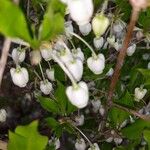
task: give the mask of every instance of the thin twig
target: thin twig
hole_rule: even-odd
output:
[[[113,103],[113,107],[114,106],[125,111],[130,113],[134,115],[135,116],[139,117],[141,119],[148,121],[150,121],[150,115],[145,115],[141,114],[136,111],[122,106],[115,103]]]
[[[9,51],[11,43],[11,40],[8,38],[6,38],[4,42],[4,43],[1,54],[0,65],[0,87],[1,85],[2,79],[4,72],[6,64]]]

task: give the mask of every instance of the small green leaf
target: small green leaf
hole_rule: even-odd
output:
[[[56,36],[58,34],[62,33],[64,29],[64,22],[65,6],[58,0],[49,0],[48,5],[47,11],[46,12],[44,16],[44,19],[42,23],[40,28],[39,37],[40,41],[50,40]]]
[[[144,130],[144,134],[143,132],[144,136],[144,139],[148,142],[148,146],[150,150],[150,130]]]
[[[48,125],[54,130],[55,129],[60,125],[59,122],[54,119],[54,118],[49,117],[45,119]]]
[[[0,32],[6,36],[13,37],[17,37],[22,39],[30,43],[31,43],[32,40],[30,36],[26,20],[23,13],[18,6],[17,6],[9,0],[0,0]]]
[[[19,126],[16,128],[15,133],[14,133],[10,131],[9,133],[9,137],[8,150],[34,150],[32,149],[42,150],[46,147],[48,140],[49,139],[45,136],[43,136],[39,134],[37,129],[38,127],[38,121],[34,121],[30,124],[25,126]],[[35,140],[33,142],[33,139],[37,139]]]
[[[150,85],[150,70],[148,69],[138,69],[140,72],[144,77],[146,81],[145,80],[145,85]]]
[[[38,99],[42,107],[48,111],[51,112],[59,114],[60,112],[58,105],[55,101],[49,98],[46,98],[41,96],[39,97],[38,98]]]
[[[122,134],[129,139],[134,140],[132,139],[137,139],[141,138],[143,132],[145,128],[150,128],[150,122],[142,120],[138,119],[140,120],[137,120],[132,124],[127,127],[122,129]]]

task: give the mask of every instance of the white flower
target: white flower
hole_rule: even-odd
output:
[[[5,109],[0,109],[0,122],[5,122],[7,117],[7,113]]]
[[[84,115],[79,115],[81,116],[76,116],[75,119],[75,125],[78,126],[82,126],[84,123]]]
[[[90,70],[95,74],[101,74],[103,71],[105,67],[105,58],[103,54],[100,54],[96,57],[98,58],[91,57],[87,59],[87,64]]]
[[[50,139],[48,143],[51,145],[53,143],[54,143],[55,149],[56,150],[60,148],[60,140],[58,138],[54,138],[52,137],[51,141]]]
[[[99,109],[99,113],[101,114],[102,117],[104,115],[105,111],[104,107],[101,105]]]
[[[96,36],[93,40],[94,45],[96,49],[100,49],[103,45],[104,43],[104,38],[102,37],[96,38]]]
[[[92,100],[91,103],[93,107],[92,111],[93,109],[93,112],[97,113],[100,107],[101,103],[101,101],[99,100]]]
[[[150,54],[146,53],[142,55],[143,60],[148,60],[150,58]]]
[[[92,22],[92,26],[94,33],[96,37],[99,37],[103,35],[107,29],[109,25],[109,19],[103,15],[102,14],[98,14],[93,18]]]
[[[72,36],[68,33],[73,32],[73,28],[72,21],[68,21],[66,22],[65,23],[65,30],[67,37],[71,38],[70,37]]]
[[[130,47],[128,47],[127,51],[127,55],[130,56],[132,56],[136,49],[136,44],[131,45]]]
[[[34,50],[30,52],[30,56],[31,62],[32,65],[36,65],[40,63],[41,60],[41,56],[40,51],[36,50]]]
[[[114,43],[114,48],[118,51],[122,48],[122,44],[117,41],[117,42]]]
[[[113,31],[116,33],[122,32],[122,31],[125,27],[126,26],[124,22],[120,20],[117,20],[113,25]]]
[[[55,81],[54,70],[55,69],[46,69],[46,74],[49,80],[54,81]]]
[[[86,83],[81,81],[81,82],[78,83],[78,87],[75,87],[71,86],[67,87],[66,92],[67,95],[69,100],[70,100],[70,102],[78,108],[85,108],[83,107],[87,106],[89,98],[89,93],[88,88]]]
[[[47,80],[43,80],[45,81],[41,81],[40,84],[40,90],[46,95],[50,94],[50,92],[51,92],[53,88],[52,89],[52,84]]]
[[[111,36],[113,37],[109,37],[108,36],[107,41],[110,45],[114,47],[115,41],[115,36]]]
[[[12,58],[15,63],[22,62],[24,61],[25,57],[25,50],[20,48],[14,48],[12,51]]]
[[[90,23],[88,23],[84,25],[80,25],[79,28],[79,29],[83,36],[84,35],[85,36],[89,34],[90,33],[92,28]]]
[[[108,77],[113,75],[114,71],[113,67],[112,69],[111,67],[108,72],[107,71],[106,76],[108,76]]]
[[[95,143],[89,148],[87,149],[89,150],[100,150],[100,149],[97,143]]]
[[[134,92],[135,100],[135,101],[139,102],[142,98],[143,99],[147,92],[147,89],[145,89],[137,87],[136,89],[135,87],[135,94]]]
[[[123,138],[114,138],[114,141],[116,145],[117,145],[121,144],[123,140],[121,139]]]
[[[147,68],[150,69],[150,63],[149,61]]]
[[[42,49],[40,50],[41,52],[42,57],[46,60],[44,61],[48,61],[52,59],[51,54],[52,51],[49,49]]]
[[[77,139],[75,145],[76,150],[85,150],[86,148],[86,144],[83,138],[79,139]]]
[[[20,87],[25,87],[28,81],[29,81],[29,77],[27,69],[25,68],[17,67],[19,68],[14,69],[16,68],[11,68],[10,71],[10,75],[11,73],[12,80],[14,84]]]
[[[83,73],[83,64],[81,60],[79,59],[75,59],[71,61],[66,64],[67,67],[72,74],[73,76],[76,80],[76,81],[80,81],[82,77]]]
[[[79,25],[84,25],[88,23],[89,23],[93,13],[93,4],[92,0],[69,0],[68,3],[68,8],[72,19]]]
[[[79,59],[83,62],[85,58],[84,59],[84,54],[81,50],[81,48],[78,48],[74,50],[73,48],[73,54],[74,58]]]
[[[113,141],[113,137],[110,137],[106,139],[106,142],[111,143]]]

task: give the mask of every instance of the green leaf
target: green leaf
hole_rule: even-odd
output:
[[[49,139],[45,136],[43,136],[39,134],[37,129],[38,127],[38,121],[34,121],[30,124],[25,126],[18,126],[15,131],[15,133],[14,133],[10,131],[9,133],[9,137],[8,150],[32,150],[36,149],[38,150],[42,150],[46,147],[48,140]]]
[[[20,8],[13,3],[9,0],[0,0],[0,32],[6,36],[11,37],[17,38],[15,37],[17,37],[22,39],[30,43],[32,43],[32,40],[30,36],[26,20],[23,13]]]
[[[146,81],[145,80],[145,85],[150,85],[150,70],[148,69],[138,69],[140,72],[144,77]]]
[[[129,113],[126,112],[118,108],[113,107],[113,108],[110,109],[109,113],[109,117],[112,123],[116,126],[117,126],[127,119],[129,117]]]
[[[122,129],[122,134],[129,139],[133,140],[134,138],[134,140],[137,139],[141,138],[143,132],[145,128],[150,128],[150,122],[142,120],[138,119],[140,120],[137,120],[132,124],[127,127]]]
[[[124,96],[120,99],[115,101],[116,102],[122,105],[126,106],[130,108],[133,108],[134,106],[134,104],[133,99],[128,91],[127,91]]]
[[[41,97],[37,97],[42,107],[48,111],[51,112],[58,114],[60,113],[60,111],[57,103],[55,103],[57,102],[49,98],[47,98],[40,96]]]
[[[49,117],[45,119],[48,125],[53,129],[55,129],[60,125],[59,122],[54,119],[54,118]]]
[[[143,132],[144,136],[144,139],[148,142],[148,146],[150,150],[150,130],[144,130],[144,134]]]
[[[49,0],[48,5],[47,11],[46,12],[44,16],[44,19],[42,23],[40,28],[39,37],[40,41],[50,40],[56,36],[58,34],[62,33],[64,29],[64,20],[65,10],[65,6],[58,0]]]

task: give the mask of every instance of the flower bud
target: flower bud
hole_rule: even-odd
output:
[[[18,63],[19,61],[19,63],[24,61],[25,57],[25,50],[20,48],[14,48],[12,51],[12,58],[15,63]]]
[[[117,50],[115,51],[119,51],[122,47],[122,44],[117,41],[117,42],[114,43],[114,48]]]
[[[108,36],[107,41],[112,47],[114,47],[115,41],[115,36],[111,36],[113,37],[109,37]]]
[[[147,92],[147,89],[137,88],[139,87],[135,88],[135,94],[134,92],[135,100],[135,101],[139,102],[142,98],[143,99]]]
[[[84,54],[81,50],[81,48],[76,48],[78,49],[73,50],[75,49],[72,50],[74,58],[79,59],[83,62],[85,58],[84,59]]]
[[[116,145],[117,145],[121,144],[123,140],[121,139],[123,138],[116,138],[118,137],[114,138],[114,141]]]
[[[77,87],[75,87],[71,86],[67,87],[66,92],[66,94],[71,103],[77,107],[78,108],[85,108],[83,107],[87,106],[89,98],[89,93],[88,88],[86,83],[81,81],[82,82],[79,82]]]
[[[46,69],[46,74],[49,80],[54,81],[55,81],[54,70],[55,69]]]
[[[29,77],[27,69],[25,68],[17,67],[19,68],[14,69],[16,68],[11,68],[10,71],[11,77],[14,84],[20,87],[25,87],[28,81],[29,81]]]
[[[102,37],[97,38],[95,37],[93,41],[94,45],[96,49],[99,49],[103,46],[104,42],[104,38]]]
[[[52,59],[51,55],[52,51],[52,47],[51,44],[45,42],[45,43],[42,44],[40,48],[40,50],[42,57],[46,60],[44,61],[48,61]]]
[[[124,22],[120,20],[117,20],[113,25],[113,29],[114,33],[117,33],[122,32],[125,27],[126,26]]]
[[[67,63],[66,65],[69,70],[72,74],[73,76],[76,80],[76,81],[80,81],[82,77],[83,73],[83,64],[81,60],[79,59],[74,59],[74,60]]]
[[[43,80],[45,81],[41,81],[40,84],[40,89],[45,95],[49,95],[53,88],[52,89],[52,84],[47,80]]]
[[[101,105],[101,101],[99,100],[92,100],[91,103],[93,107],[92,111],[93,109],[93,112],[97,113]]]
[[[34,50],[30,52],[30,56],[31,62],[32,65],[36,65],[40,63],[41,60],[41,56],[40,51],[36,50]]]
[[[5,109],[0,109],[0,122],[5,122],[7,117],[7,113]]]
[[[84,36],[88,35],[91,31],[91,27],[92,28],[90,23],[88,23],[84,25],[80,25],[79,28],[79,29],[83,36]]]
[[[86,144],[83,138],[79,139],[77,139],[75,145],[76,150],[85,150],[86,148]]]
[[[100,54],[96,57],[98,58],[91,57],[87,59],[87,64],[90,70],[95,74],[101,74],[103,71],[105,67],[105,58],[103,54]]]
[[[106,142],[111,143],[113,141],[113,137],[110,137],[106,139]]]
[[[82,126],[84,123],[84,115],[79,115],[81,116],[76,116],[75,119],[75,125],[78,126]]]
[[[100,150],[100,149],[97,143],[95,143],[89,148],[87,149],[89,150]]]
[[[93,18],[92,22],[92,26],[94,33],[97,38],[101,36],[105,33],[107,28],[108,28],[109,24],[109,19],[103,15],[102,14],[98,14]]]
[[[136,44],[131,45],[130,47],[128,47],[127,51],[127,55],[130,56],[132,56],[136,49]]]
[[[108,72],[107,71],[106,76],[110,77],[111,76],[113,75],[114,71],[113,67],[112,69],[111,67]]]
[[[93,13],[93,4],[92,0],[69,0],[68,3],[68,8],[72,19],[79,25],[84,25],[88,23],[89,23]]]

